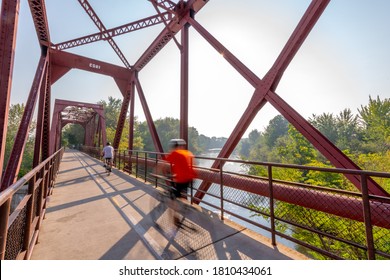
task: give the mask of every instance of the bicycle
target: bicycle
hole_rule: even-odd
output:
[[[150,209],[151,209],[150,215],[153,222],[158,231],[164,235],[167,239],[172,241],[178,251],[182,253],[181,258],[196,253],[194,249],[197,245],[194,240],[198,239],[201,233],[201,229],[198,225],[191,221],[188,217],[190,213],[194,214],[195,210],[187,203],[178,199],[174,193],[175,189],[172,179],[168,177],[155,174],[150,174],[162,183],[157,187],[157,192],[155,192],[151,201]],[[196,234],[198,238],[194,238]]]
[[[104,165],[107,175],[109,176],[112,171],[111,160],[111,158],[105,158],[104,161]]]

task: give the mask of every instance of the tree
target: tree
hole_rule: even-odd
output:
[[[309,123],[310,122],[323,134],[333,143],[335,144],[338,138],[337,121],[335,117],[334,117],[332,113],[324,113],[320,115],[319,116],[313,115],[313,117],[309,119]]]
[[[103,100],[99,101],[98,103],[103,105],[105,118],[106,126],[106,128],[109,128],[116,129],[117,123],[121,110],[122,104],[122,100],[120,99],[116,99],[110,96],[108,98],[108,102],[107,102]]]
[[[358,110],[360,119],[364,127],[364,136],[366,152],[386,152],[390,147],[390,99],[386,98],[382,101],[378,96],[374,100],[370,95],[369,100],[369,105],[363,106]]]
[[[62,146],[68,146],[73,147],[71,146],[76,146],[76,147],[83,144],[84,142],[84,135],[85,133],[84,129],[81,125],[75,124],[68,124],[63,128],[62,133]]]
[[[10,107],[9,111],[8,120],[8,126],[6,140],[6,146],[4,158],[4,169],[8,162],[10,154],[12,150],[19,127],[25,108],[25,104],[15,104]],[[18,178],[22,177],[32,169],[33,158],[34,154],[34,145],[36,121],[32,121],[30,128],[30,132],[28,136],[27,141],[25,145],[24,151],[19,173]]]
[[[287,163],[294,164],[305,165],[311,162],[316,159],[317,153],[315,149],[311,143],[299,132],[290,124],[288,131],[288,135],[284,137],[278,139],[276,149],[278,150],[278,154],[281,156],[282,162]]]
[[[99,101],[98,103],[103,105],[106,125],[106,131],[107,141],[113,142],[114,138],[115,138],[118,120],[121,112],[122,104],[122,100],[114,98],[110,96],[107,102],[103,100]],[[137,120],[137,116],[134,119],[134,129],[133,150],[142,150],[145,146],[143,140],[144,139],[141,134],[140,131],[142,128]],[[128,149],[129,145],[129,121],[125,121],[118,149],[123,150]],[[126,119],[129,119],[129,116],[127,115]]]
[[[339,113],[340,114],[336,117],[337,123],[337,130],[338,138],[335,144],[342,150],[347,150],[357,152],[360,150],[362,137],[362,131],[358,121],[358,116],[353,115],[350,109],[345,109]]]
[[[265,130],[264,134],[264,142],[267,146],[271,148],[275,146],[277,139],[287,134],[288,132],[288,127],[289,123],[282,115],[278,115],[272,119],[269,123]]]

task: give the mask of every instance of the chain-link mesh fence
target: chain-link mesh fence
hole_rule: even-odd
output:
[[[359,178],[359,171],[284,165],[279,164],[275,166],[264,163],[245,162],[236,160],[204,158],[198,157],[197,160],[203,160],[203,164],[196,167],[198,177],[193,183],[193,189],[189,191],[189,195],[194,203],[198,203],[218,214],[243,224],[270,237],[279,237],[278,241],[288,240],[287,244],[296,250],[314,259],[366,259],[373,254],[376,259],[390,259],[390,197],[365,196],[344,177],[343,173],[352,173]],[[163,164],[158,154],[133,151],[131,155],[132,174],[154,184],[161,184],[150,173],[156,172],[156,166]],[[375,174],[377,181],[389,183],[390,179],[390,173]],[[211,169],[209,167],[216,159],[222,168]],[[236,163],[241,168],[232,173],[231,163]],[[130,162],[130,157],[126,157],[126,152],[120,162]],[[284,176],[282,181],[277,179],[282,172]],[[360,171],[368,176],[372,175],[366,171]],[[211,164],[204,164],[204,160],[208,160]]]

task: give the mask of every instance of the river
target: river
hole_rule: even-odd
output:
[[[268,198],[233,189],[229,187],[224,187],[224,197],[233,201],[247,205],[251,204],[256,205],[268,206],[269,202]],[[224,208],[228,211],[239,215],[269,228],[271,227],[270,221],[252,211],[234,204],[226,202],[224,202]],[[225,213],[224,217],[266,237],[271,238],[271,234],[270,232],[252,224]],[[223,168],[224,171],[247,174],[247,168],[240,163],[232,162],[226,162]],[[214,161],[204,159],[196,159],[196,165],[203,167],[210,167]],[[295,243],[277,236],[276,241],[281,243],[295,250]],[[220,205],[220,199],[207,195],[205,195],[204,200],[214,205]],[[220,194],[220,184],[212,184],[209,190],[209,192],[219,196]],[[215,158],[218,156],[219,150],[214,148],[213,150],[200,156],[205,157]],[[209,210],[220,215],[219,211],[203,203],[199,204],[204,208]],[[229,159],[240,159],[238,155],[234,154]],[[199,187],[200,181],[194,181],[195,187]]]

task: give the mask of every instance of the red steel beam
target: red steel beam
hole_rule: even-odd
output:
[[[108,31],[107,30],[103,23],[97,15],[95,11],[94,11],[92,7],[87,0],[78,0],[79,2],[86,12],[90,17],[97,27],[99,28],[100,32],[103,32]],[[131,67],[130,63],[129,63],[117,44],[116,43],[112,38],[111,36],[106,36],[108,37],[103,38],[108,41],[108,42],[121,60],[128,69],[132,68]]]
[[[64,74],[70,69],[75,68],[99,74],[110,76],[115,79],[127,81],[131,75],[131,70],[116,65],[93,59],[77,55],[62,51],[55,50],[51,49],[50,51],[51,59],[50,58],[51,65],[55,67],[52,71],[53,78],[52,79],[52,84],[60,78]],[[57,65],[60,68],[56,68]],[[56,70],[60,70],[57,73]]]
[[[147,49],[136,62],[133,67],[137,72],[144,68],[153,57],[170,41],[175,34],[181,30],[187,22],[184,20],[174,20],[178,18],[176,16],[161,33],[157,37]],[[181,11],[183,16],[189,14],[191,10],[194,16],[209,0],[189,0],[186,5],[185,8]]]
[[[181,90],[180,107],[180,138],[184,139],[187,144],[186,148],[188,148],[188,96],[189,74],[189,24],[186,24],[183,28],[181,32],[181,79],[180,92]]]
[[[0,24],[0,181],[1,181],[4,162],[4,157],[8,124],[8,117],[9,111],[12,80],[16,42],[16,37],[20,4],[20,0],[3,0],[1,5]]]
[[[114,139],[113,144],[114,149],[118,149],[119,147],[120,141],[123,131],[124,126],[126,119],[130,101],[131,92],[130,92],[132,88],[130,83],[126,84],[126,88],[123,92],[124,100],[123,98],[121,110],[118,120]]]
[[[129,117],[129,129],[128,148],[129,150],[133,150],[134,146],[134,124],[135,120],[134,116],[135,98],[135,83],[133,82],[131,83],[130,102],[130,107],[129,112],[130,110]]]
[[[171,20],[172,16],[168,13],[162,13],[162,18],[160,15],[156,15],[149,17],[130,23],[106,30],[74,39],[63,42],[57,44],[53,44],[52,47],[58,50],[61,50],[75,47],[92,43],[110,38],[128,33],[159,24],[166,20]]]
[[[164,152],[156,129],[149,108],[145,97],[140,83],[138,78],[136,74],[135,80],[134,78],[135,86],[136,86],[139,98],[144,111],[145,117],[146,118],[149,129],[155,148],[156,151],[162,153]]]
[[[43,112],[39,110],[43,115],[43,127],[42,136],[41,153],[42,153],[41,157],[41,161],[43,161],[47,159],[50,155],[50,149],[49,151],[50,143],[50,123],[51,113],[50,115],[51,109],[51,68],[50,64],[46,67],[48,68],[47,72],[46,87],[46,91]],[[50,56],[49,59],[50,61]]]
[[[355,164],[334,145],[307,121],[302,117],[277,95],[273,91],[277,86],[285,70],[304,41],[329,2],[329,0],[313,0],[309,7],[270,71],[266,75],[263,80],[259,79],[203,28],[194,20],[190,18],[187,19],[192,26],[231,63],[233,67],[243,75],[256,89],[246,110],[221,151],[218,157],[229,157],[243,135],[258,112],[265,104],[267,100],[293,125],[325,156],[329,159],[331,163],[337,167],[351,169],[359,169],[359,167]],[[374,181],[370,178],[368,183],[370,192],[377,195],[388,196],[390,195]],[[355,176],[347,175],[347,178],[359,189],[361,188],[360,183],[360,178]],[[206,183],[202,183],[200,187],[200,191],[204,191],[209,188],[210,184]],[[205,195],[201,192],[197,192],[196,196],[201,199]],[[219,168],[219,163],[215,162],[212,167]]]
[[[48,57],[42,53],[38,66],[33,83],[25,108],[21,121],[10,156],[10,158],[3,176],[1,184],[1,191],[6,189],[16,181],[22,159],[23,153],[27,139],[30,125],[32,120],[35,106],[38,94],[41,88],[44,75],[46,68],[48,64]]]
[[[175,13],[176,3],[170,0],[147,0],[155,5],[171,13]]]
[[[33,164],[33,168],[37,166],[41,162],[43,151],[44,148],[42,144],[43,144],[44,122],[44,114],[46,106],[46,104],[45,104],[47,100],[46,95],[48,94],[47,87],[48,87],[50,82],[49,81],[48,73],[49,71],[47,66],[44,75],[44,79],[42,85],[40,89],[39,103],[38,110],[37,123],[36,127],[34,151]]]
[[[44,46],[49,47],[50,45],[50,37],[49,33],[48,22],[46,12],[45,1],[43,0],[28,0],[28,1],[33,19],[39,42],[40,42],[41,46]]]

